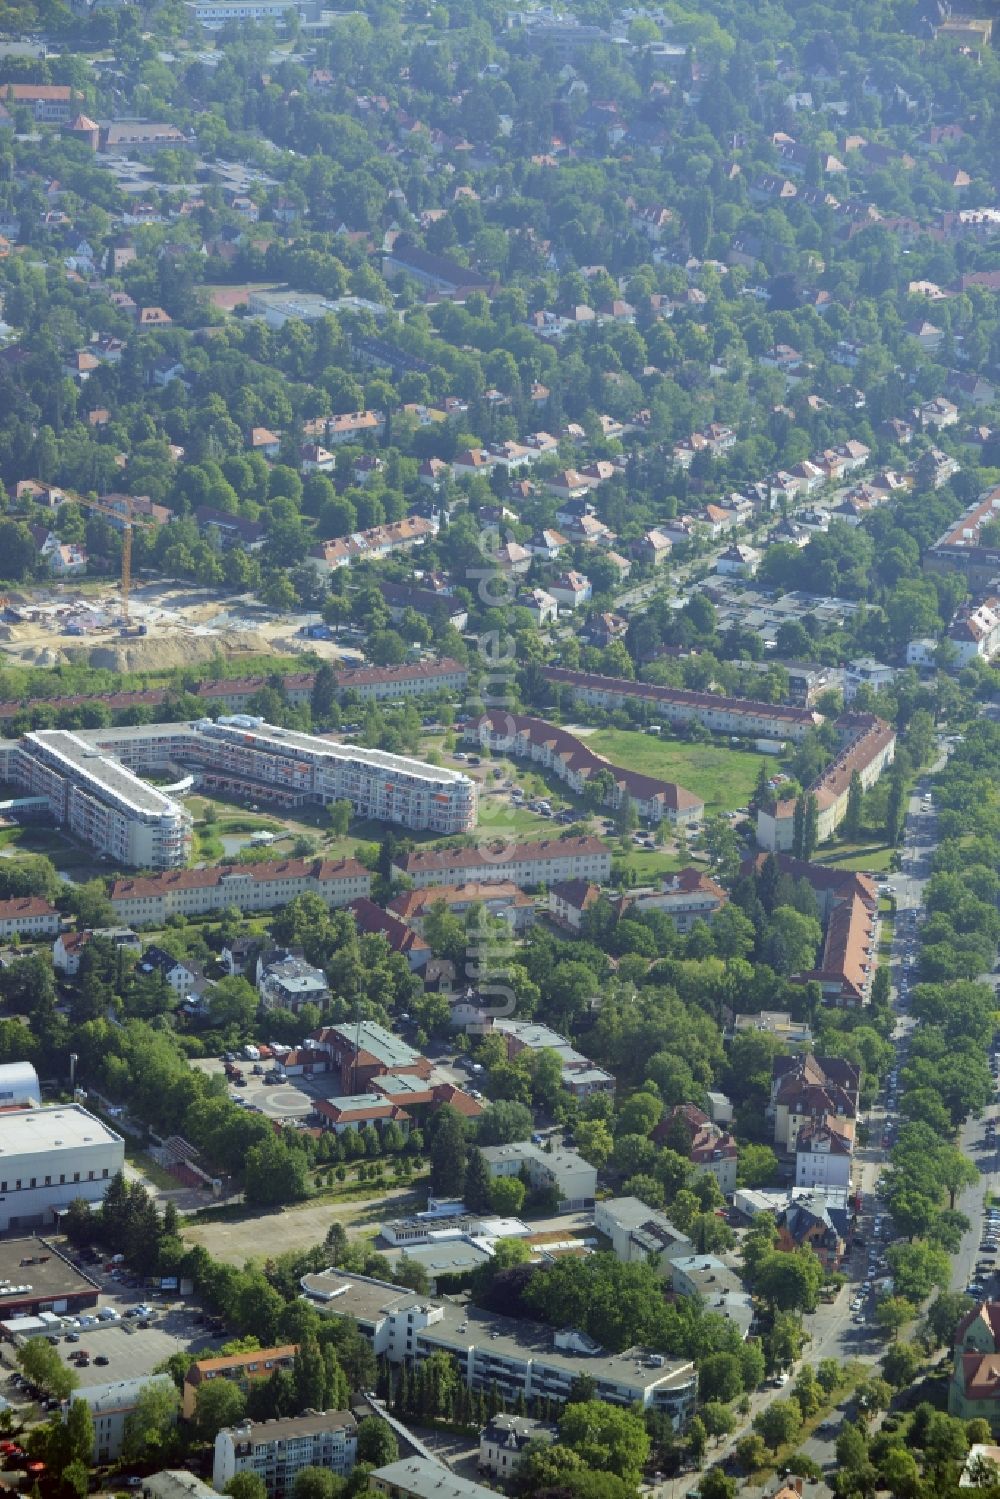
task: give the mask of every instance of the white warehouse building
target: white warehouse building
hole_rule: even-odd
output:
[[[50,1108],[13,1108],[0,1113],[0,1233],[50,1227],[76,1197],[94,1203],[102,1201],[111,1179],[124,1167],[124,1141],[78,1103]]]

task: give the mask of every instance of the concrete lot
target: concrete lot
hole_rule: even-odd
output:
[[[143,1376],[150,1373],[176,1352],[209,1349],[219,1346],[221,1339],[207,1337],[204,1327],[195,1324],[193,1311],[189,1309],[158,1310],[149,1329],[132,1328],[126,1321],[79,1329],[79,1344],[59,1343],[58,1352],[63,1361],[76,1369],[80,1388]],[[82,1348],[92,1356],[90,1366],[77,1369],[72,1361]],[[106,1356],[109,1361],[107,1365],[97,1365],[93,1360],[98,1356]]]
[[[333,1097],[338,1090],[335,1086],[336,1080],[332,1074],[325,1074],[313,1079],[302,1078],[279,1085],[265,1082],[262,1076],[252,1076],[252,1063],[242,1061],[238,1064],[243,1070],[248,1086],[241,1088],[229,1085],[228,1092],[244,1106],[252,1105],[267,1117],[285,1120],[305,1117],[313,1110],[315,1098]],[[214,1058],[196,1059],[191,1065],[211,1075],[223,1075],[224,1064]]]

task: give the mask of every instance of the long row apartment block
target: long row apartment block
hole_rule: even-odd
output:
[[[486,884],[508,882],[524,889],[569,879],[582,879],[606,884],[611,874],[611,850],[596,837],[570,837],[518,844],[497,843],[452,849],[416,851],[397,857],[392,867],[393,875],[408,877],[417,889],[435,885],[452,885],[473,881]]]
[[[896,734],[892,726],[874,714],[860,713],[844,713],[834,723],[840,739],[840,748],[835,758],[806,790],[816,798],[818,814],[817,836],[820,844],[830,838],[847,815],[850,788],[854,773],[858,773],[863,789],[868,790],[894,760]],[[765,850],[787,852],[793,848],[795,800],[780,800],[770,806],[761,806],[757,816],[757,842]]]
[[[683,1428],[694,1413],[698,1377],[692,1360],[672,1358],[642,1347],[614,1353],[605,1350],[584,1333],[572,1328],[557,1329],[446,1300],[433,1300],[396,1285],[335,1268],[303,1276],[300,1284],[306,1296],[328,1316],[353,1319],[378,1356],[412,1368],[440,1349],[455,1358],[463,1380],[472,1391],[495,1391],[513,1407],[519,1396],[567,1402],[577,1379],[588,1376],[595,1384],[594,1398],[608,1404],[654,1410],[668,1416],[677,1430]]]
[[[468,683],[468,668],[449,658],[394,666],[372,666],[346,667],[335,671],[337,696],[341,698],[350,692],[361,701],[401,701],[437,693],[463,693]],[[0,720],[11,720],[25,713],[69,713],[92,706],[106,709],[112,716],[127,713],[136,708],[159,708],[177,691],[173,688],[159,687],[110,693],[61,695],[53,697],[0,701]],[[246,713],[257,695],[272,683],[264,674],[244,677],[216,679],[200,682],[189,693],[205,705],[206,712]],[[291,706],[309,706],[317,673],[307,671],[285,674],[282,683],[283,694]]]
[[[582,672],[560,667],[543,667],[540,674],[551,686],[569,688],[576,703],[605,709],[622,707],[631,702],[645,702],[674,727],[699,722],[712,731],[744,736],[789,739],[797,743],[822,722],[822,716],[809,709],[742,698],[734,698]]]
[[[703,819],[705,808],[702,800],[682,786],[615,765],[588,747],[585,742],[566,730],[539,718],[514,714],[503,710],[491,710],[465,728],[464,738],[492,751],[531,760],[553,771],[579,795],[596,776],[607,772],[612,778],[602,804],[617,809],[629,797],[639,816],[653,823],[666,821],[672,824],[699,822]]]
[[[353,858],[334,861],[318,858],[306,860],[296,859],[164,871],[154,875],[119,878],[111,883],[110,898],[117,920],[126,926],[145,925],[161,926],[170,916],[194,916],[234,907],[244,912],[280,909],[299,894],[317,894],[330,908],[341,907],[370,894],[372,874]]]
[[[191,817],[174,795],[196,784],[205,790],[290,808],[348,800],[357,815],[443,836],[469,832],[477,822],[476,783],[461,773],[408,758],[280,728],[253,717],[238,715],[224,719],[82,731],[36,731],[17,741],[0,741],[0,778],[22,788],[83,841],[120,866],[161,870],[185,866],[191,850]],[[155,770],[177,773],[177,785],[160,790],[141,777]]]

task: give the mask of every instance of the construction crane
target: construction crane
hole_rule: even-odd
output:
[[[75,493],[69,501],[105,515],[122,525],[123,536],[121,581],[123,633],[131,633],[130,625],[129,604],[131,581],[131,563],[133,529],[154,529],[156,523],[150,519],[137,517],[134,512],[134,502],[131,496],[120,496],[121,507],[110,505],[100,500],[94,500]]]

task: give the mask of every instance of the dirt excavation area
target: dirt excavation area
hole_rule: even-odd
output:
[[[134,586],[130,598],[130,634],[123,636],[120,589],[114,585],[76,580],[11,591],[4,597],[0,630],[0,652],[10,663],[28,667],[51,667],[67,663],[126,672],[160,671],[205,663],[221,656],[230,658],[298,654],[307,650],[333,660],[357,660],[357,652],[340,648],[333,642],[311,640],[298,633],[303,625],[316,619],[315,613],[275,614],[260,606],[251,595],[236,595],[174,581],[144,581]]]

